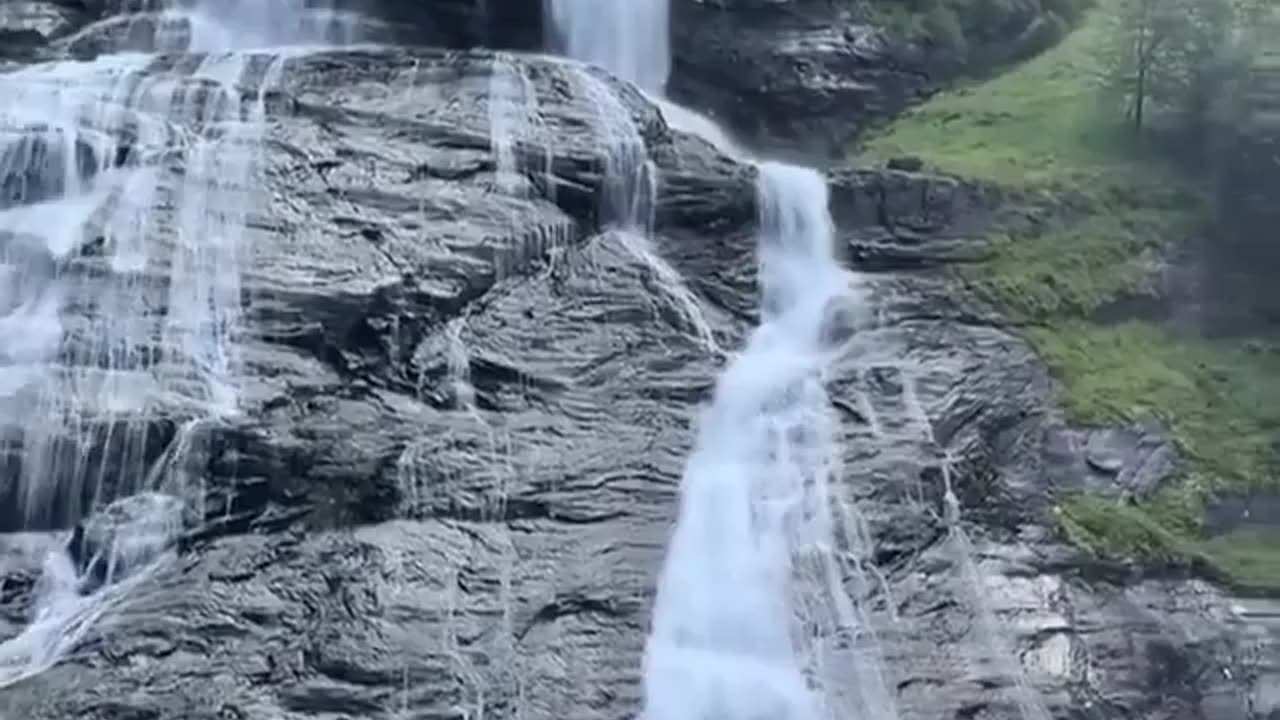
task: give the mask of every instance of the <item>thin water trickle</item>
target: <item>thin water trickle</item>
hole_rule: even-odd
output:
[[[759,243],[762,323],[719,378],[711,406],[705,410],[682,481],[680,513],[659,583],[652,630],[645,650],[645,720],[783,718],[790,720],[893,720],[897,712],[884,678],[878,642],[865,609],[856,601],[875,580],[884,585],[871,563],[871,543],[860,515],[837,498],[830,484],[839,476],[839,449],[824,382],[828,364],[842,348],[841,316],[857,306],[859,285],[836,262],[825,177],[806,168],[764,162],[760,167],[761,234]],[[548,0],[547,11],[568,55],[604,68],[655,98],[671,126],[703,137],[720,151],[743,160],[751,160],[711,119],[661,99],[670,65],[668,1]],[[629,230],[634,254],[656,256],[647,243],[652,222],[637,202],[654,186],[633,121],[606,87],[586,83],[584,93],[599,110],[608,149],[607,219]],[[845,581],[858,585],[851,595]]]
[[[659,177],[635,118],[613,89],[593,71],[585,69],[574,72],[573,80],[580,94],[594,108],[606,163],[599,224],[619,242],[627,252],[653,271],[657,284],[704,349],[715,356],[723,354],[710,327],[703,303],[654,245],[653,236]],[[670,68],[668,32],[669,14],[668,0],[543,0],[547,26],[559,33],[558,48],[570,58],[595,65],[651,95],[662,95]]]
[[[449,383],[452,391],[455,408],[473,414],[477,411],[475,389],[470,380],[470,357],[462,335],[466,322],[465,318],[456,318],[448,323],[445,329],[447,340],[447,368]]]
[[[500,191],[513,195],[524,195],[530,187],[522,174],[518,157],[519,144],[532,142],[540,118],[535,88],[521,65],[507,53],[496,52],[493,57],[489,88],[488,105],[491,144],[496,163],[495,173],[497,186]]]
[[[0,687],[46,670],[81,642],[99,619],[129,597],[162,562],[201,501],[203,477],[189,477],[186,463],[206,429],[239,413],[240,346],[243,340],[241,266],[250,218],[259,210],[267,95],[280,81],[288,57],[306,51],[300,46],[345,40],[349,18],[322,4],[297,0],[126,1],[107,4],[113,15],[57,42],[68,50],[85,41],[97,59],[43,63],[0,75],[0,255],[0,423],[6,444],[16,449],[17,512],[31,529],[77,528],[69,544],[49,546],[30,623],[21,634],[0,645]],[[155,51],[203,53],[193,64],[159,63]]]
[[[701,302],[677,271],[655,248],[652,238],[658,191],[658,175],[655,163],[650,159],[643,139],[630,112],[609,86],[591,71],[575,71],[574,79],[581,93],[596,110],[601,142],[607,155],[601,211],[601,223],[626,251],[652,271],[658,287],[707,351],[716,355],[722,354]]]
[[[84,639],[100,618],[123,599],[128,585],[117,585],[99,595],[83,596],[80,592],[80,579],[70,558],[56,548],[48,548],[44,553],[34,597],[32,618],[20,634],[0,645],[0,689],[9,687],[46,671],[59,662]]]
[[[942,467],[944,486],[944,522],[948,529],[948,548],[962,574],[963,586],[968,593],[968,601],[977,621],[977,627],[988,658],[1011,683],[1012,698],[1022,720],[1052,720],[1052,716],[1038,690],[1033,687],[1018,654],[1008,641],[1007,630],[996,617],[986,590],[983,575],[975,560],[976,552],[969,536],[962,523],[962,508],[952,485],[951,472],[952,461],[948,456]]]

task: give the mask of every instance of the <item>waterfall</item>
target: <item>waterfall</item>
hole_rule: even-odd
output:
[[[547,0],[545,5],[548,24],[560,33],[560,50],[570,57],[599,66],[646,92],[661,95],[665,87],[670,70],[669,23],[669,0]]]
[[[108,17],[58,41],[56,45],[74,47],[87,37],[101,37],[114,41],[107,46],[115,49],[154,52],[214,52],[299,46],[351,45],[359,38],[358,14],[338,9],[336,0],[106,0]]]
[[[13,453],[3,469],[17,479],[14,515],[32,530],[77,528],[71,544],[48,551],[30,623],[22,634],[0,645],[0,688],[41,671],[74,647],[102,614],[124,600],[164,556],[202,501],[198,485],[187,483],[185,466],[201,432],[238,415],[243,327],[240,277],[250,218],[259,208],[263,170],[261,147],[267,128],[266,95],[278,82],[289,54],[277,45],[330,42],[342,15],[295,0],[200,0],[193,2],[108,2],[118,13],[60,41],[71,47],[86,37],[108,52],[89,62],[46,62],[0,76],[0,188],[0,426]],[[136,52],[138,42],[154,51],[204,53],[189,75],[163,69],[155,55]],[[130,31],[146,24],[151,34]],[[245,100],[245,87],[258,89]]]
[[[716,717],[833,720],[846,717],[889,719],[896,715],[879,672],[878,650],[864,614],[848,596],[834,551],[841,539],[831,485],[838,478],[840,453],[824,383],[826,368],[837,352],[829,325],[844,304],[855,301],[848,276],[835,260],[825,178],[814,170],[773,163],[760,164],[761,225],[759,246],[762,322],[718,380],[711,405],[705,411],[682,479],[680,512],[659,583],[652,630],[645,653],[645,720]]]
[[[784,718],[788,720],[891,720],[897,713],[882,674],[879,644],[863,609],[844,588],[847,574],[860,582],[871,545],[864,530],[850,528],[831,484],[838,480],[840,451],[824,383],[827,366],[839,350],[833,321],[858,301],[856,283],[836,262],[826,180],[815,170],[768,162],[759,164],[761,321],[742,352],[733,358],[716,383],[713,401],[703,414],[681,483],[680,512],[661,575],[644,662],[645,720]],[[667,1],[548,0],[548,14],[568,55],[602,67],[653,97],[671,125],[702,136],[725,153],[747,159],[728,135],[711,120],[661,97],[670,67]],[[613,108],[603,97],[591,96],[598,107]],[[605,193],[617,216],[618,195]],[[636,223],[633,204],[621,214]]]
[[[701,301],[656,248],[652,238],[658,178],[641,133],[629,109],[605,81],[588,70],[580,70],[573,77],[578,92],[597,112],[599,139],[605,151],[605,173],[601,207],[601,225],[623,249],[651,270],[668,302],[707,352],[722,354]],[[545,0],[544,8],[549,26],[560,32],[562,49],[571,58],[595,65],[649,93],[662,93],[669,71],[668,0]]]

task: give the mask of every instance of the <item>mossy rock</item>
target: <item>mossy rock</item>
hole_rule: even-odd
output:
[[[1218,493],[1237,494],[1280,489],[1275,438],[1280,437],[1280,345],[1267,339],[1242,337],[1212,340],[1162,327],[1160,317],[1124,317],[1114,311],[1136,297],[1164,304],[1162,272],[1205,229],[1210,209],[1200,178],[1147,146],[1105,109],[1095,80],[1106,19],[1094,12],[1059,45],[999,77],[940,95],[905,115],[858,149],[867,158],[919,157],[928,168],[996,184],[1011,203],[992,232],[990,260],[956,270],[956,280],[1021,327],[1061,385],[1063,403],[1071,421],[1084,426],[1155,424],[1172,433],[1182,457],[1177,481],[1157,496],[1132,505],[1090,496],[1061,497],[1056,519],[1065,537],[1099,557],[1205,572],[1258,593],[1280,585],[1280,545],[1268,531],[1209,538],[1201,525],[1204,506]]]

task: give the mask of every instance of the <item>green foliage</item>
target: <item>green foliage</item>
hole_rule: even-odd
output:
[[[1033,330],[1030,334],[1041,354],[1068,389],[1064,399],[1072,418],[1087,424],[1154,422],[1173,430],[1189,462],[1189,480],[1205,491],[1229,490],[1234,492],[1271,489],[1279,479],[1271,476],[1276,454],[1271,444],[1280,431],[1280,349],[1262,344],[1204,340],[1181,336],[1147,323],[1134,322],[1102,327],[1083,320],[1067,320]]]
[[[860,149],[869,160],[912,154],[936,169],[997,184],[1022,208],[1001,218],[991,260],[959,270],[962,280],[992,304],[1030,326],[1026,334],[1062,385],[1065,408],[1075,421],[1086,424],[1154,422],[1171,430],[1186,458],[1176,483],[1138,505],[1088,496],[1065,498],[1058,509],[1059,526],[1072,541],[1103,556],[1216,567],[1243,587],[1258,588],[1277,583],[1280,548],[1238,537],[1206,539],[1199,524],[1204,504],[1214,492],[1244,493],[1277,490],[1275,438],[1280,437],[1280,351],[1267,342],[1240,340],[1213,341],[1184,336],[1142,320],[1108,324],[1100,316],[1126,299],[1160,296],[1159,271],[1173,251],[1202,230],[1207,202],[1198,178],[1162,154],[1161,148],[1130,132],[1098,98],[1103,85],[1110,16],[1102,10],[1086,16],[1083,26],[1049,51],[988,82],[941,94],[903,117]]]
[[[1114,179],[1117,173],[1132,176],[1130,140],[1107,124],[1105,116],[1095,111],[1097,65],[1092,49],[1098,35],[1097,24],[1087,24],[1054,49],[991,81],[943,93],[903,116],[883,133],[868,140],[860,150],[874,159],[909,154],[918,156],[933,166],[962,175],[1012,186],[1053,186],[1092,187],[1090,180]]]
[[[1206,551],[1213,559],[1243,591],[1271,595],[1280,594],[1280,530],[1273,528],[1246,527],[1210,540],[1205,544]]]
[[[1081,494],[1067,498],[1056,507],[1056,516],[1060,528],[1070,541],[1098,556],[1121,560],[1166,564],[1189,564],[1202,555],[1195,543],[1168,529],[1163,521],[1151,512],[1126,502]]]
[[[864,0],[859,4],[864,18],[884,28],[893,34],[944,51],[959,61],[986,67],[1022,58],[1046,48],[1064,35],[1067,27],[1081,16],[1093,0]]]
[[[1136,128],[1141,130],[1152,115],[1159,113],[1174,120],[1177,127],[1201,137],[1210,131],[1212,120],[1219,119],[1218,108],[1232,100],[1241,79],[1248,73],[1255,44],[1251,30],[1265,11],[1260,0],[1114,0],[1106,5],[1107,31],[1105,41],[1100,47],[1106,88],[1113,99],[1119,100]]]

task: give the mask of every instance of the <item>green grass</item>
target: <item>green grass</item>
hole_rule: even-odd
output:
[[[1123,300],[1158,296],[1161,265],[1173,250],[1201,231],[1204,204],[1194,178],[1145,147],[1099,101],[1097,56],[1101,19],[1095,11],[1082,27],[1053,49],[988,82],[942,94],[903,117],[858,149],[866,159],[881,160],[904,155],[919,157],[928,167],[999,186],[1016,209],[997,221],[991,260],[958,271],[965,284],[1004,313],[1030,326],[1028,337],[1062,384],[1065,407],[1074,421],[1088,425],[1152,422],[1172,430],[1185,460],[1177,483],[1137,505],[1082,495],[1062,499],[1056,518],[1070,540],[1099,555],[1159,561],[1209,562],[1243,588],[1280,588],[1280,540],[1252,535],[1207,539],[1201,535],[1199,517],[1212,492],[1278,491],[1274,441],[1280,438],[1280,353],[1265,343],[1241,340],[1216,342],[1178,334],[1141,320],[1104,324]]]
[[[945,93],[900,118],[888,130],[864,144],[861,150],[875,159],[907,154],[922,158],[926,163],[967,177],[998,182],[1005,185],[1052,184],[1087,177],[1103,177],[1110,168],[1127,174],[1133,169],[1122,139],[1110,125],[1101,122],[1094,80],[1099,71],[1092,50],[1099,33],[1095,23],[1088,22],[1048,52],[991,81]]]
[[[1051,219],[1049,227],[1029,231],[1005,231],[1001,245],[990,262],[962,273],[970,287],[1020,321],[1031,321],[1064,316],[1089,316],[1122,299],[1154,297],[1160,293],[1159,271],[1165,252],[1176,243],[1191,217],[1185,209],[1127,208],[1091,212],[1082,217],[1065,220]]]
[[[1198,190],[1154,152],[1144,146],[1100,104],[1096,47],[1100,41],[1099,14],[1093,13],[1083,26],[1050,51],[991,81],[945,93],[909,113],[858,149],[865,158],[882,161],[902,154],[918,157],[933,169],[995,184],[1037,211],[1035,221],[1013,216],[996,234],[1006,236],[990,266],[973,268],[968,280],[979,293],[1024,321],[1069,313],[1087,315],[1120,298],[1154,294],[1159,261],[1168,248],[1182,240],[1202,203]]]
[[[1053,324],[1029,332],[1040,353],[1068,389],[1064,399],[1071,417],[1091,425],[1154,422],[1175,431],[1190,471],[1199,476],[1206,489],[1239,492],[1272,490],[1275,453],[1270,444],[1280,437],[1280,352],[1264,345],[1186,338],[1147,323],[1135,321],[1113,326],[1097,326],[1080,320]]]
[[[1183,337],[1146,323],[1134,322],[1104,327],[1077,320],[1044,325],[1029,333],[1044,360],[1063,382],[1065,408],[1074,420],[1091,425],[1155,423],[1172,430],[1185,462],[1179,481],[1138,506],[1080,495],[1063,500],[1057,520],[1068,538],[1096,554],[1169,564],[1179,557],[1184,563],[1207,562],[1244,591],[1280,593],[1280,528],[1270,535],[1260,532],[1208,538],[1202,534],[1200,518],[1205,500],[1214,493],[1276,492],[1276,455],[1273,444],[1280,435],[1280,349],[1260,343],[1219,342]]]
[[[936,50],[941,49],[951,53],[953,60],[973,69],[982,70],[1030,55],[1057,40],[1093,1],[1091,0],[846,0],[852,5],[858,20],[876,25],[894,36],[922,43]]]
[[[1169,529],[1164,517],[1143,508],[1109,499],[1078,495],[1068,499],[1057,508],[1057,519],[1066,536],[1074,543],[1098,555],[1166,564],[1185,564],[1202,555],[1198,546],[1181,533]]]
[[[1207,551],[1217,564],[1224,569],[1231,578],[1244,589],[1259,594],[1276,595],[1280,593],[1280,529],[1248,527],[1217,537],[1206,543]]]

